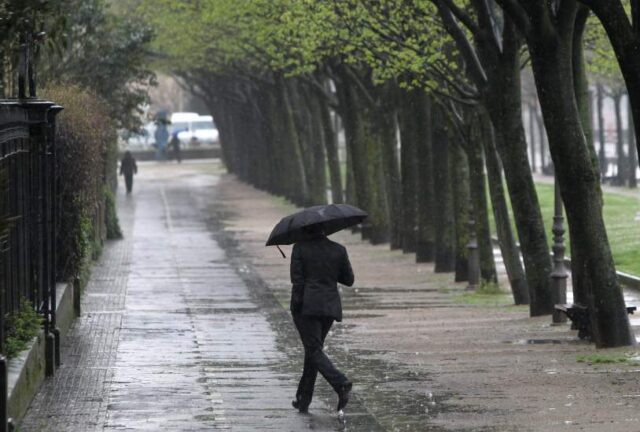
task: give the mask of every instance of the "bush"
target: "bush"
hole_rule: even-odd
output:
[[[20,352],[26,349],[28,342],[37,336],[42,324],[43,317],[38,314],[34,309],[30,301],[22,297],[20,303],[20,307],[18,311],[11,314],[5,322],[6,328],[6,337],[4,349],[4,355],[8,358],[13,358]]]
[[[115,198],[114,194],[111,190],[109,186],[105,187],[105,193],[106,213],[105,217],[106,225],[106,233],[107,239],[120,239],[123,237],[118,218],[117,214]]]
[[[100,212],[105,211],[105,183],[116,174],[112,159],[117,147],[117,135],[114,122],[110,120],[109,113],[105,103],[92,93],[73,85],[53,85],[43,90],[43,96],[63,106],[65,110],[57,117],[56,140],[60,157],[60,194],[61,210],[58,246],[59,251],[58,274],[66,281],[78,276],[86,265],[86,261],[99,252],[102,241],[103,227],[97,225],[101,222]]]

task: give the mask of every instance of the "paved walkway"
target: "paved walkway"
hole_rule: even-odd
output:
[[[346,230],[333,237],[347,246],[356,275],[355,287],[342,290],[346,319],[331,330],[326,350],[354,382],[354,397],[348,408],[346,428],[334,416],[335,395],[321,378],[311,415],[299,415],[289,406],[301,368],[302,351],[286,309],[289,295],[288,260],[283,260],[277,250],[263,246],[271,228],[283,216],[295,210],[291,205],[223,174],[217,163],[189,163],[181,164],[142,164],[133,197],[119,197],[119,209],[126,239],[108,244],[83,297],[83,313],[63,345],[63,365],[53,378],[46,381],[21,426],[22,431],[86,431],[109,430],[184,431],[216,430],[251,431],[328,431],[481,432],[640,431],[638,380],[640,356],[625,363],[599,364],[577,360],[594,354],[593,345],[578,340],[568,325],[552,326],[549,317],[528,318],[528,308],[511,306],[509,295],[485,298],[465,295],[465,284],[453,284],[451,274],[434,274],[432,264],[416,264],[413,256],[389,249],[388,245],[372,246]],[[634,349],[620,349],[613,354],[633,354]]]
[[[288,324],[286,314],[272,298],[259,296],[239,275],[214,237],[217,224],[208,216],[208,209],[214,204],[217,169],[210,165],[196,168],[149,164],[142,166],[132,197],[119,197],[119,211],[126,239],[108,244],[83,295],[82,314],[63,343],[62,367],[42,388],[21,425],[21,431],[80,431],[111,430],[184,431],[226,430],[241,431],[332,431],[341,427],[331,408],[335,402],[326,390],[315,405],[311,415],[299,415],[290,405],[298,375],[300,354],[294,332],[277,330]],[[355,402],[351,424],[362,424],[364,430],[377,430],[376,423],[364,412],[359,412]]]

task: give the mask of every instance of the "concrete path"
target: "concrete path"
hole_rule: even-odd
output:
[[[328,385],[320,378],[311,415],[299,415],[289,406],[302,365],[301,347],[287,311],[290,288],[287,260],[263,244],[275,222],[296,209],[288,203],[224,175],[219,163],[141,164],[132,198],[119,197],[119,211],[126,239],[108,244],[83,296],[83,313],[64,342],[62,368],[42,387],[21,427],[21,431],[79,431],[116,430],[179,431],[221,430],[246,431],[283,431],[524,432],[640,431],[640,396],[637,390],[640,356],[635,348],[596,351],[591,343],[579,341],[568,325],[552,326],[549,316],[530,318],[526,307],[512,307],[509,295],[482,297],[465,293],[465,283],[455,284],[451,274],[434,274],[433,264],[416,264],[412,255],[390,250],[388,245],[372,246],[347,230],[332,237],[347,246],[356,276],[356,286],[342,291],[346,319],[330,332],[326,350],[354,383],[354,397],[348,408],[346,426],[339,423],[332,410],[337,400]],[[622,357],[628,361],[598,362]]]
[[[310,415],[299,415],[290,405],[299,374],[301,352],[286,313],[272,297],[260,293],[243,279],[216,240],[217,223],[208,214],[215,201],[215,189],[220,166],[192,164],[182,166],[149,164],[141,166],[141,175],[136,178],[133,197],[123,197],[120,189],[119,212],[126,239],[108,244],[94,271],[83,297],[82,312],[63,345],[63,364],[54,377],[45,383],[20,426],[21,431],[83,431],[106,430],[188,431],[232,430],[237,431],[328,431],[344,429],[333,412],[334,396],[323,389]],[[354,401],[348,421],[359,430],[380,430],[374,420]]]

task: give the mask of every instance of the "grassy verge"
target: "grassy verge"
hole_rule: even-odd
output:
[[[624,272],[640,276],[640,244],[638,240],[640,236],[640,221],[636,221],[636,215],[640,213],[640,198],[609,192],[603,194],[604,204],[603,212],[609,240],[617,269]],[[554,201],[554,192],[553,185],[547,184],[536,184],[541,209],[550,245],[551,247]],[[493,232],[495,233],[495,227],[492,213],[490,213],[491,223],[494,228]],[[565,233],[566,243],[568,247],[569,234]]]
[[[577,356],[576,360],[580,363],[597,364],[626,364],[632,366],[640,366],[640,353],[636,352],[629,352],[614,351],[610,352],[599,352]]]
[[[515,308],[513,304],[513,295],[504,291],[498,286],[492,283],[484,283],[478,290],[465,292],[453,298],[455,302],[464,304],[491,307],[502,307],[511,306]]]

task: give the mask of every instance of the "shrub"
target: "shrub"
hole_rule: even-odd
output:
[[[120,239],[123,237],[119,223],[116,207],[115,197],[109,186],[106,186],[104,194],[105,192],[106,213],[105,217],[106,225],[106,233],[107,239]]]
[[[20,303],[20,307],[18,311],[11,314],[5,322],[6,328],[6,337],[4,349],[4,355],[8,358],[13,358],[20,352],[26,349],[28,342],[32,340],[38,333],[42,324],[43,317],[35,311],[30,301],[22,297]]]
[[[97,225],[101,219],[98,214],[105,209],[105,184],[109,178],[115,176],[110,171],[115,170],[112,160],[117,144],[117,136],[114,122],[110,120],[109,113],[105,103],[96,96],[88,91],[72,85],[54,85],[43,90],[42,94],[47,98],[63,106],[65,110],[57,117],[56,140],[60,157],[60,201],[59,252],[58,273],[65,281],[79,275],[88,260],[98,252],[102,241],[101,235],[104,231],[102,227]]]

